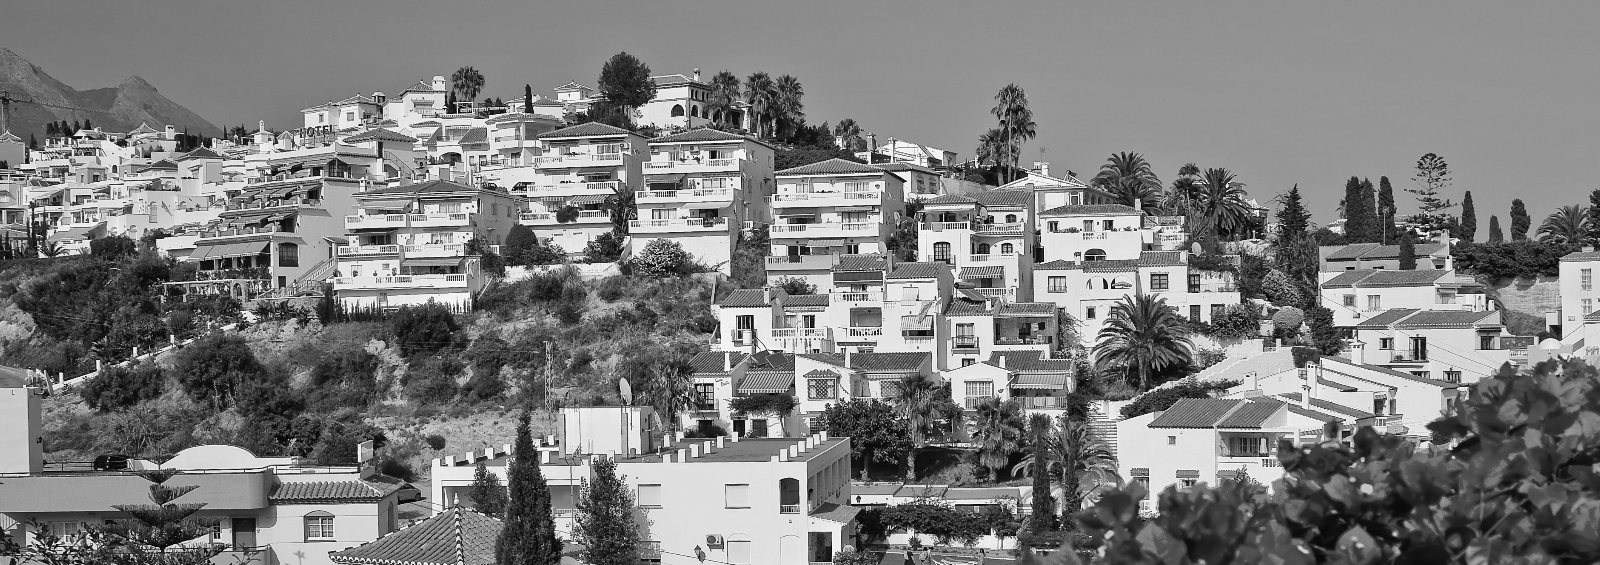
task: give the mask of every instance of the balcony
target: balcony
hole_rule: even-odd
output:
[[[979,342],[977,336],[963,335],[960,335],[952,337],[953,347],[958,350],[976,350],[979,346]]]
[[[997,298],[1006,298],[1013,297],[1016,291],[1016,287],[1005,287],[1001,288],[977,288],[973,290],[986,297]]]
[[[631,233],[725,232],[730,230],[730,223],[727,218],[721,217],[717,218],[687,218],[665,219],[631,220],[629,224]]]
[[[801,506],[797,504],[786,504],[784,505],[780,505],[780,514],[799,514],[801,510]]]
[[[841,303],[845,304],[862,303],[876,303],[885,301],[885,294],[881,291],[852,291],[835,289],[829,292],[831,303]]]
[[[446,244],[427,244],[403,245],[402,249],[408,258],[442,257],[457,257],[465,255],[464,244],[456,243]]]
[[[764,259],[768,271],[809,270],[828,270],[835,264],[837,258],[833,255],[795,255],[793,256],[769,256]]]
[[[706,189],[656,190],[635,191],[636,202],[643,203],[659,203],[664,202],[679,203],[702,202],[731,202],[734,198],[735,190],[730,188],[710,188]]]
[[[519,222],[524,225],[539,225],[543,226],[564,225],[592,225],[609,223],[611,218],[608,212],[603,210],[584,210],[579,212],[577,218],[565,223],[557,222],[555,213],[545,212],[522,213],[519,217]]]
[[[770,226],[769,233],[773,238],[831,238],[854,237],[871,237],[876,235],[882,226],[880,220],[874,219],[873,221],[844,223],[836,222],[801,224],[775,224]]]
[[[824,328],[781,328],[773,329],[771,333],[773,338],[779,340],[832,340],[831,328],[822,327]]]
[[[1003,233],[1016,233],[1021,232],[1027,229],[1026,224],[1019,222],[1008,223],[976,224],[976,231],[980,234]]]
[[[883,202],[883,191],[871,191],[788,193],[775,194],[772,198],[772,204],[773,208],[798,207],[855,206],[881,206]]]
[[[431,214],[411,214],[407,216],[411,227],[464,227],[470,224],[469,213],[433,213]]]
[[[1205,283],[1193,284],[1188,286],[1188,292],[1192,293],[1215,292],[1237,292],[1238,288],[1233,282],[1224,282],[1222,283]]]
[[[1408,352],[1396,352],[1392,354],[1392,363],[1424,363],[1429,360],[1425,351],[1410,351]]]
[[[600,153],[574,152],[564,154],[539,156],[534,159],[534,167],[539,168],[568,168],[602,166],[621,166],[623,162],[622,153]]]
[[[643,164],[643,168],[646,173],[693,173],[742,171],[745,162],[743,159],[729,158],[696,160],[692,159],[680,161],[651,161]]]
[[[386,255],[395,255],[401,253],[401,246],[397,245],[346,245],[338,247],[338,256],[343,257],[373,256]]]
[[[846,335],[852,339],[868,339],[875,340],[883,336],[883,329],[881,326],[877,327],[857,326],[846,327]]]
[[[390,229],[407,227],[407,214],[387,214],[385,215],[351,215],[345,216],[345,229],[373,229],[386,228]]]
[[[613,180],[613,181],[579,182],[570,181],[545,183],[525,186],[523,192],[529,195],[548,192],[552,193],[575,194],[582,194],[592,192],[616,192],[621,182]]]
[[[435,289],[439,290],[464,289],[468,288],[468,274],[431,274],[429,275],[410,275],[351,277],[341,277],[333,279],[335,290],[378,290],[401,289]]]
[[[970,230],[970,222],[924,222],[921,228],[928,231],[939,232],[949,230]]]

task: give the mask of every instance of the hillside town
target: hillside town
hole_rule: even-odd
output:
[[[1406,472],[1408,485],[1469,457],[1524,458],[1521,448],[1471,453],[1488,428],[1503,442],[1548,419],[1543,449],[1584,470],[1598,446],[1592,371],[1577,364],[1599,357],[1600,190],[1537,223],[1521,199],[1504,214],[1454,188],[1446,158],[1430,152],[1392,178],[1350,177],[1339,210],[1310,210],[1299,187],[1249,187],[1243,171],[1189,164],[1164,181],[1139,152],[1068,158],[1101,166],[1084,172],[1018,155],[1036,128],[1026,92],[1012,83],[995,94],[995,125],[969,154],[865,129],[852,118],[809,126],[797,77],[690,70],[661,74],[626,52],[610,59],[600,82],[526,86],[513,99],[486,98],[486,77],[471,67],[376,85],[335,101],[306,100],[299,124],[226,127],[219,137],[152,122],[124,131],[82,122],[0,134],[0,556],[30,563],[468,564],[549,563],[787,564],[1018,563],[1045,558],[1094,560],[1192,537],[1173,524],[1220,500],[1305,496],[1314,475],[1340,509],[1339,528],[1374,524],[1349,501],[1395,496],[1375,475]],[[1524,477],[1541,496],[1573,500],[1567,511],[1525,510],[1594,540],[1596,475],[1543,469],[1583,488]],[[1359,481],[1317,466],[1338,454],[1362,469]],[[1293,547],[1348,548],[1338,531]],[[1544,399],[1520,401],[1519,421],[1500,408],[1514,392]],[[1595,556],[1596,545],[1549,551]]]

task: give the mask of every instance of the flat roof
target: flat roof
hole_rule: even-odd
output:
[[[703,453],[698,457],[691,458],[687,463],[713,462],[765,462],[770,460],[788,447],[802,443],[806,437],[794,438],[745,438],[738,441],[725,440],[725,446],[721,448],[713,448],[710,453]],[[849,438],[831,438],[789,460],[792,461],[805,461],[819,453],[836,445],[847,442]],[[663,453],[650,453],[631,457],[619,457],[619,463],[661,463],[663,458]],[[671,444],[670,450],[688,449],[690,445],[706,443],[707,438],[694,438]]]

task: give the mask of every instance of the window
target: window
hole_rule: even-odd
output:
[[[1379,338],[1379,350],[1392,350],[1394,347],[1394,338]]]
[[[844,249],[846,254],[860,254],[860,244],[856,243],[846,243]]]
[[[662,559],[661,546],[659,541],[643,541],[639,553],[641,563],[661,563]]]
[[[715,385],[711,383],[695,383],[695,389],[697,401],[695,409],[699,410],[715,410]]]
[[[281,243],[279,246],[279,267],[298,267],[298,246],[293,243]]]
[[[1005,217],[1005,223],[1017,223],[1018,220],[1016,214],[1007,214]]]
[[[1096,319],[1096,307],[1090,306],[1085,308],[1085,319]]]
[[[1059,221],[1049,221],[1047,225],[1049,231],[1054,233],[1060,231],[1059,226]]]
[[[731,540],[726,542],[728,563],[736,565],[747,565],[751,563],[750,552],[751,541],[733,541]]]
[[[1176,436],[1168,436],[1167,439],[1167,444],[1170,445],[1176,445]]]
[[[1054,293],[1067,292],[1067,277],[1061,276],[1050,276],[1048,279],[1048,292]]]
[[[1483,350],[1493,350],[1498,349],[1496,341],[1497,335],[1491,332],[1483,332],[1478,334],[1479,342],[1478,349]]]
[[[59,539],[64,540],[78,536],[82,533],[82,523],[70,521],[53,521],[48,523],[48,529],[50,535]]]
[[[1198,274],[1189,274],[1187,278],[1188,286],[1188,292],[1195,293],[1201,292],[1201,276]]]
[[[334,541],[334,516],[326,512],[318,511],[305,515],[305,541]]]
[[[1356,307],[1356,295],[1351,294],[1343,295],[1343,306],[1348,308],[1352,308]]]
[[[933,246],[933,261],[951,263],[951,245],[947,242],[936,242]]]
[[[638,502],[639,506],[658,508],[662,506],[661,501],[661,494],[662,490],[660,484],[640,484],[638,487]]]
[[[1420,337],[1411,337],[1411,351],[1413,358],[1418,361],[1427,361],[1427,338],[1418,336]]]
[[[1152,290],[1159,291],[1164,291],[1169,289],[1169,275],[1166,273],[1152,273],[1150,276],[1150,281]]]
[[[972,358],[961,358],[961,366],[964,367],[976,364],[976,359]]]
[[[1083,220],[1083,227],[1082,231],[1086,233],[1094,231],[1095,223],[1093,220]]]
[[[1014,254],[1015,248],[1012,243],[1002,243],[1000,254],[1009,255]]]
[[[1586,269],[1580,269],[1580,290],[1584,291],[1588,291],[1592,290],[1592,282],[1593,276],[1592,269]]]
[[[1581,300],[1581,310],[1584,315],[1590,314],[1593,310],[1592,303],[1592,299],[1585,298]]]
[[[1102,222],[1103,230],[1106,231],[1114,231],[1114,220],[1103,220]]]
[[[1457,370],[1445,370],[1444,373],[1445,380],[1451,382],[1455,383],[1459,383],[1461,379],[1461,371]]]
[[[808,384],[809,398],[816,400],[831,399],[837,398],[837,379],[831,378],[813,378],[808,380]]]
[[[764,419],[751,420],[751,429],[750,433],[751,437],[757,437],[761,438],[768,437],[768,420]]]
[[[1221,304],[1212,304],[1211,307],[1211,315],[1213,321],[1221,317],[1225,309],[1225,305]]]
[[[685,115],[685,111],[683,105],[675,104],[671,110],[671,117],[681,117]]]
[[[987,243],[980,243],[977,247],[976,254],[985,255],[991,253],[991,245]]]
[[[1367,306],[1366,310],[1370,312],[1381,310],[1381,295],[1367,295]]]
[[[1106,259],[1107,255],[1103,249],[1094,248],[1084,252],[1083,261],[1101,261]]]
[[[725,508],[749,508],[749,484],[725,484]],[[764,420],[758,420],[757,421],[764,422]]]
[[[1201,321],[1201,314],[1202,310],[1200,305],[1190,305],[1189,312],[1189,318],[1191,322],[1197,323]]]
[[[965,383],[964,389],[967,408],[976,408],[976,406],[994,395],[994,387],[992,381],[970,381]]]
[[[1235,437],[1229,439],[1229,447],[1233,457],[1247,457],[1262,456],[1266,454],[1264,447],[1264,440],[1260,437]]]
[[[1181,489],[1185,489],[1190,488],[1196,485],[1198,479],[1192,478],[1179,478],[1178,482]]]

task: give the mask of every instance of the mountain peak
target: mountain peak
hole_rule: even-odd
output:
[[[120,82],[117,88],[137,88],[148,89],[153,91],[157,89],[143,78],[137,75],[132,75]]]
[[[128,131],[145,122],[155,127],[170,125],[203,135],[214,136],[221,134],[221,130],[190,110],[164,96],[147,80],[137,75],[129,76],[113,87],[79,91],[51,77],[42,69],[6,48],[0,47],[0,90],[26,94],[42,99],[61,101],[79,109],[72,109],[26,104],[14,105],[10,116],[11,130],[21,136],[31,133],[44,134],[46,124],[62,120],[73,121],[92,119],[94,124],[110,131]]]

